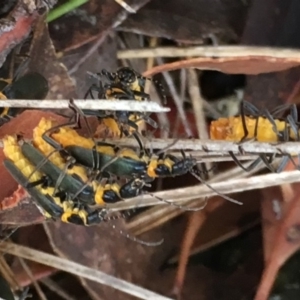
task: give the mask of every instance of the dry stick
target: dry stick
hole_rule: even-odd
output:
[[[227,154],[228,153],[220,152],[208,152],[199,150],[193,151],[194,150],[185,149],[184,147],[181,149],[184,149],[187,155],[191,155],[200,162],[215,162],[232,161],[232,157]],[[136,147],[136,141],[132,139],[106,139],[106,142],[120,146],[132,146]],[[236,153],[237,158],[240,160],[254,160],[257,158],[257,154],[246,154],[242,155],[238,153]],[[178,152],[180,149],[172,151],[168,152],[174,156],[182,157],[182,154]],[[29,139],[23,139],[25,140],[19,142],[19,144],[23,144],[23,141],[26,142],[30,143],[32,141]],[[3,143],[1,139],[0,142],[0,148],[3,148]],[[146,148],[150,145],[146,144],[144,144],[145,148]],[[171,145],[167,143],[166,142],[165,147],[169,145]],[[155,143],[156,139],[155,141],[154,139],[154,145]],[[152,139],[151,142],[152,144]]]
[[[201,140],[209,138],[207,133],[206,124],[203,106],[203,100],[200,94],[199,86],[198,77],[196,73],[193,69],[188,69],[188,90],[192,101],[194,113],[196,121],[196,125],[198,133],[198,137],[199,136]]]
[[[223,152],[207,152],[199,150],[194,151],[189,149],[184,151],[187,155],[191,155],[196,159],[198,163],[203,162],[221,162],[232,161],[232,157],[229,155]],[[126,139],[125,144],[123,140],[123,139],[118,140],[114,139],[106,139],[106,142],[120,146],[132,146],[136,147],[136,142],[128,139]],[[257,159],[257,154],[247,154],[241,155],[243,154],[235,153],[236,157],[240,160],[249,160],[253,161],[253,160]],[[173,150],[175,151],[169,151],[169,153],[175,156],[180,157],[182,158],[182,154],[180,152]],[[23,144],[23,141],[26,142],[30,143],[32,141],[29,139],[23,139],[25,140],[19,142],[19,144]],[[0,148],[3,148],[3,143],[0,139]],[[145,148],[147,148],[149,144],[144,144]],[[282,155],[278,155],[279,158]],[[166,146],[168,145],[167,143]]]
[[[16,277],[11,268],[8,264],[4,257],[4,255],[0,255],[0,274],[2,274],[2,276],[9,284],[9,285],[12,289],[13,290],[21,289],[20,285],[19,284],[16,279]],[[0,244],[2,241],[1,239],[1,241]]]
[[[169,220],[178,216],[183,213],[182,211],[170,206],[164,206],[162,207],[154,207],[147,210],[147,211],[140,214],[136,217],[128,224],[128,228],[134,229],[133,233],[137,234],[141,233],[158,226],[164,223]],[[207,182],[211,183],[225,180],[228,178],[240,178],[250,176],[256,172],[266,167],[261,164],[256,170],[252,170],[251,172],[247,173],[239,167],[236,167],[230,170],[217,175]],[[199,207],[199,199],[190,201],[186,205],[189,207]],[[203,205],[205,205],[206,201],[203,201]]]
[[[162,112],[158,114],[156,116],[159,123],[160,133],[160,138],[165,139],[163,138],[168,138],[168,134],[170,129],[170,123],[167,114],[168,113]],[[159,96],[156,90],[152,85],[151,87],[150,94],[152,95],[151,97],[159,100],[154,100],[161,105],[161,101],[159,98]]]
[[[163,138],[167,138],[170,127],[169,119],[168,118],[166,114],[167,113],[161,113],[157,115],[157,118],[161,129],[167,129],[165,130],[160,130],[160,137]],[[161,106],[161,100],[158,94],[156,89],[151,85],[149,84],[152,83],[148,81],[149,86],[150,85],[151,97],[152,98],[157,99],[159,100],[155,102],[158,102]],[[146,70],[152,69],[154,65],[154,58],[149,58],[147,59]],[[158,40],[157,38],[152,37],[151,39],[150,37],[149,45],[150,47],[154,47],[157,46]]]
[[[126,293],[132,295],[141,299],[154,300],[171,300],[171,299],[160,295],[133,284],[125,281],[106,274],[98,270],[92,269],[83,265],[49,254],[26,247],[22,246],[12,243],[7,242],[3,242],[0,246],[0,251],[7,253],[43,264],[50,266],[59,270],[62,270],[81,277],[109,286]]]
[[[198,136],[201,140],[203,139],[207,139],[209,138],[207,130],[203,104],[203,100],[200,94],[200,89],[199,84],[198,77],[196,73],[193,69],[188,69],[188,90],[193,106],[194,114],[196,121],[197,133],[198,131]],[[205,166],[207,169],[211,169],[211,163],[206,163]],[[210,174],[211,178],[212,174]],[[199,164],[198,167],[200,168]]]
[[[96,41],[86,52],[83,56],[69,71],[69,75],[71,75],[76,72],[81,65],[91,56],[92,56],[94,52],[98,50],[98,49],[112,30],[118,26],[126,19],[129,14],[127,10],[123,10],[116,16],[114,16],[114,20],[110,27],[106,30],[105,30],[98,36]],[[145,5],[148,1],[137,1],[137,2],[130,5],[130,9],[135,12]]]
[[[236,153],[240,153],[240,152],[248,154],[263,153],[276,153],[280,155],[284,153],[290,154],[296,156],[300,151],[300,142],[283,142],[278,144],[274,143],[267,143],[257,142],[251,141],[239,144],[235,142],[226,141],[210,140],[188,139],[183,139],[177,140],[175,144],[173,139],[152,139],[151,142],[151,147],[154,149],[162,149],[169,145],[171,145],[168,150],[186,150],[201,151],[206,152],[207,157],[212,153],[217,153],[222,155],[227,155],[229,151]],[[106,141],[110,141],[116,144],[120,144],[128,146],[136,146],[135,140],[131,139],[124,139],[120,140],[114,140],[106,139]]]
[[[299,182],[300,180],[300,172],[298,170],[286,172],[255,176],[248,178],[240,178],[227,180],[220,182],[215,182],[210,185],[221,194],[227,194],[236,193],[249,190],[258,189],[262,189],[267,187],[276,186],[281,184]],[[202,197],[210,197],[217,194],[205,185],[198,185],[189,187],[157,192],[153,194],[170,202],[184,202],[199,198],[199,194]],[[146,194],[140,197],[132,198],[120,203],[109,205],[109,207],[115,210],[121,210],[139,207],[145,207],[155,205],[165,205],[164,203]]]
[[[71,296],[67,293],[54,281],[49,278],[43,278],[45,279],[41,279],[40,282],[45,285],[48,289],[52,291],[63,299],[68,300],[77,300],[77,299]]]
[[[180,68],[180,76],[179,81],[180,79],[180,84],[179,95],[183,102],[186,100],[187,81],[187,69],[182,68],[181,70]],[[177,115],[173,125],[172,135],[169,137],[172,137],[177,138],[179,134],[180,124],[181,124],[180,120],[181,120],[179,115]]]
[[[84,54],[74,65],[68,72],[69,75],[73,75],[84,62],[96,51],[98,50],[98,49],[103,43],[107,37],[110,32],[110,30],[106,30],[102,32],[102,33],[97,39],[91,46]]]
[[[256,58],[263,57],[267,57],[287,59],[292,59],[296,62],[300,62],[300,51],[293,49],[287,49],[271,47],[262,47],[240,46],[198,46],[194,47],[181,48],[177,47],[167,47],[149,48],[125,50],[121,50],[117,52],[117,57],[121,59],[159,57],[186,57],[190,56],[197,57],[212,57],[221,58],[228,57],[230,58],[255,56]]]
[[[159,112],[168,112],[171,110],[169,108],[160,106],[157,102],[153,102],[130,100],[108,100],[104,99],[90,100],[91,99],[85,100],[79,99],[81,100],[74,100],[74,104],[81,109],[101,110],[126,111],[132,111]],[[13,107],[32,108],[55,109],[69,108],[70,100],[62,99],[64,100],[28,100],[10,99],[8,100],[0,100],[0,107]]]
[[[31,271],[27,264],[22,257],[18,257],[20,263],[25,272],[29,278],[35,289],[38,295],[41,300],[47,300],[47,298],[43,291],[42,290],[39,284],[34,277],[34,276]]]
[[[202,210],[202,213],[197,213],[189,214],[188,219],[188,223],[186,224],[184,234],[180,246],[178,265],[172,290],[175,295],[181,294],[182,289],[186,274],[187,265],[190,254],[197,232],[202,228],[203,222],[206,218],[205,214]],[[188,84],[188,90],[193,107],[193,110],[195,118],[198,135],[199,139],[208,139],[209,137],[207,129],[206,120],[204,112],[204,102],[200,94],[200,89],[198,77],[197,73],[193,69],[189,69],[187,74],[188,78],[187,82]],[[214,169],[210,174],[206,174],[204,178],[202,183],[205,183],[204,179],[208,179],[214,176]],[[212,168],[212,163],[205,163],[204,165],[207,170]],[[197,169],[201,171],[201,165],[197,165]],[[198,199],[201,201],[206,200],[205,198],[203,199]],[[201,173],[198,178],[201,179]],[[195,176],[194,172],[190,173]],[[201,206],[204,208],[205,204]]]
[[[123,0],[114,0],[119,4],[129,13],[136,13],[136,10],[129,5]]]
[[[188,71],[188,83],[189,91],[193,106],[193,110],[195,115],[196,123],[199,132],[199,128],[203,128],[207,128],[206,125],[204,110],[205,109],[209,112],[216,118],[220,118],[221,114],[201,96],[198,78],[196,71],[193,69],[189,68]],[[207,134],[204,136],[201,135],[201,139],[203,139],[208,138]],[[206,132],[208,131],[205,129],[205,133]]]
[[[200,246],[195,248],[190,252],[190,256],[202,253],[207,250],[233,238],[238,236],[242,233],[247,231],[257,225],[261,223],[261,219],[257,219],[241,227],[235,228],[224,234],[212,240],[200,245]],[[169,264],[173,264],[177,263],[179,258],[177,254],[176,256],[175,256],[168,261]]]
[[[171,93],[177,109],[178,113],[180,117],[186,133],[188,136],[192,136],[192,132],[189,123],[188,123],[186,114],[183,108],[183,99],[181,99],[173,83],[173,80],[169,73],[170,72],[163,72],[162,75],[163,75],[165,80],[168,85],[170,92]],[[157,60],[158,64],[162,64],[164,63],[162,59],[158,57]]]

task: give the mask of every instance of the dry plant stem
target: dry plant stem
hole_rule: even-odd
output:
[[[200,128],[205,128],[205,135],[203,134],[198,136],[203,140],[204,139],[208,139],[209,137],[207,134],[207,128],[206,124],[205,119],[204,109],[208,110],[211,114],[217,118],[221,117],[220,113],[210,105],[207,101],[203,99],[200,93],[200,90],[198,78],[196,71],[193,69],[188,69],[188,88],[190,96],[192,101],[194,114],[195,114],[196,123],[198,131],[199,134],[200,132]]]
[[[168,130],[160,130],[160,137],[163,138],[167,138],[168,136],[168,132],[170,127],[169,120],[166,114],[167,113],[161,113],[157,115],[157,117],[159,122],[160,128],[165,128]],[[151,99],[158,99],[158,101],[155,101],[161,105],[161,101],[159,95],[158,96],[156,89],[152,86],[154,85],[150,85],[151,91],[150,96],[151,94]],[[148,58],[147,61],[146,66],[146,70],[153,68],[154,64],[154,58]],[[158,40],[157,38],[152,37],[151,39],[150,37],[149,45],[150,47],[154,47],[157,46]],[[151,82],[148,81],[149,85]]]
[[[187,80],[187,69],[181,69],[180,72],[180,97],[184,103],[185,99],[186,101]],[[181,123],[180,121],[180,117],[177,113],[173,128],[171,137],[177,138],[178,136],[179,127]]]
[[[37,281],[35,279],[30,269],[27,264],[22,257],[18,257],[20,263],[22,267],[26,273],[33,285],[38,295],[41,300],[47,300],[47,299],[46,295],[45,295]]]
[[[158,43],[158,39],[155,37],[151,37],[149,40],[149,44],[150,48],[152,48],[156,47]],[[147,58],[146,69],[147,70],[153,68],[154,64],[154,59],[152,56],[151,58]]]
[[[68,71],[68,73],[70,76],[75,73],[82,64],[100,47],[105,40],[108,35],[110,31],[111,30],[105,30],[101,35],[92,45],[85,53],[82,58],[77,61],[73,67]]]
[[[107,100],[103,99],[91,100],[81,100],[74,100],[74,104],[81,109],[101,110],[124,111],[122,110],[131,111],[159,112],[168,112],[171,110],[169,108],[160,106],[158,103],[154,102],[141,101],[141,102],[134,100]],[[11,99],[7,100],[0,100],[0,107],[12,107],[33,108],[52,109],[56,109],[69,108],[70,100],[62,99],[64,100],[24,100]]]
[[[291,171],[289,172],[275,173],[250,177],[251,178],[244,178],[232,179],[221,182],[212,183],[211,186],[221,194],[230,194],[256,189],[261,189],[282,184],[300,182],[300,171]],[[197,185],[195,186],[154,193],[155,195],[170,202],[183,202],[181,204],[187,201],[199,198],[199,194],[202,197],[211,197],[217,194],[205,185]],[[133,198],[117,204],[109,206],[110,207],[119,208],[116,210],[138,207],[145,207],[155,205],[164,205],[166,204],[146,194],[141,197]]]
[[[280,187],[282,195],[283,201],[285,202],[289,202],[295,197],[295,193],[291,185],[292,184],[284,184],[286,185],[281,185]]]
[[[260,283],[258,287],[256,295],[254,300],[265,300],[269,299],[269,295],[270,293],[279,270],[290,257],[297,251],[299,251],[300,246],[299,233],[299,217],[300,211],[299,198],[299,194],[296,193],[295,197],[292,199],[288,208],[276,231],[276,236],[274,241],[272,250],[270,254],[264,270],[262,276]]]
[[[4,257],[4,255],[0,255],[0,273],[9,284],[10,287],[14,290],[20,289],[20,287],[18,283],[15,278],[15,276],[9,265],[7,263]],[[2,242],[1,240],[0,244]]]
[[[223,173],[216,176],[207,182],[221,193],[225,192],[232,193],[243,191],[243,187],[241,183],[245,184],[245,180],[247,181],[252,179],[245,179],[242,177],[247,177],[255,172],[259,171],[259,168],[252,172],[248,173],[238,167]],[[216,194],[211,189],[204,185],[200,184],[194,186],[153,193],[155,195],[166,200],[173,202],[188,202],[192,200],[199,199],[199,194],[203,197],[210,197]],[[125,201],[109,205],[110,208],[115,211],[154,205],[164,205],[164,207],[158,209],[171,208],[171,207],[153,197],[149,194],[145,194],[140,197],[132,198]],[[266,187],[261,180],[272,180],[272,178],[285,173],[281,173],[279,174],[270,174],[252,177],[254,181],[257,180],[262,187],[260,188]],[[258,187],[250,185],[252,181],[248,182],[248,190],[255,189]],[[227,178],[234,178],[236,169],[239,172],[236,172],[238,178],[229,180]],[[299,177],[299,171],[294,171]],[[277,182],[273,182],[273,185],[277,185]],[[200,205],[205,201],[203,201],[197,204]],[[143,213],[136,217],[138,218],[143,214]],[[291,172],[284,172],[289,174]],[[149,212],[148,210],[145,214]]]
[[[48,289],[54,292],[58,295],[63,299],[68,300],[76,300],[76,299],[65,292],[57,283],[52,280],[48,278],[43,278],[45,279],[41,279],[40,282],[45,285]]]
[[[159,123],[160,133],[160,138],[162,139],[166,139],[169,137],[169,133],[170,123],[167,114],[168,113],[162,112],[156,115]],[[151,87],[151,92],[150,92],[152,100],[153,99],[157,99],[159,100],[155,102],[158,102],[161,106],[161,101],[159,98],[159,96],[155,88]]]
[[[124,41],[118,36],[117,35],[117,39],[118,47],[121,49],[127,49],[127,47]],[[122,67],[129,67],[130,65],[130,60],[125,59],[121,59],[121,63]],[[133,68],[135,69],[134,66]]]
[[[207,211],[202,210],[188,215],[188,220],[181,244],[180,249],[180,257],[178,266],[173,286],[172,294],[176,295],[177,299],[181,294],[186,272],[186,269],[191,248],[194,242],[196,235],[206,219]],[[200,90],[197,73],[192,69],[188,69],[188,89],[191,100],[192,101],[198,135],[199,139],[208,139],[208,135],[204,112],[203,107],[203,100],[200,94]],[[210,163],[206,163],[205,165],[207,169],[210,169],[211,165]]]
[[[227,57],[247,57],[251,56],[260,57],[287,58],[295,60],[300,62],[300,50],[269,47],[235,46],[197,46],[195,47],[188,47],[184,48],[174,47],[162,47],[147,49],[148,48],[139,49],[121,50],[117,52],[117,57],[120,59],[159,57],[214,57],[218,58]]]
[[[181,293],[184,281],[188,259],[190,255],[190,251],[196,236],[199,230],[203,224],[206,218],[205,214],[200,215],[195,212],[189,216],[188,224],[181,244],[180,253],[179,265],[177,269],[177,272],[173,286],[172,294],[177,295],[177,299]]]
[[[154,149],[162,149],[168,146],[168,150],[185,150],[202,151],[209,155],[210,152],[215,153],[227,155],[230,150],[234,153],[248,154],[263,153],[276,153],[280,155],[284,153],[290,154],[296,156],[300,151],[300,142],[283,142],[278,144],[274,143],[265,143],[252,141],[241,143],[226,141],[210,140],[188,139],[178,139],[175,144],[173,139],[152,139],[151,142],[151,147]],[[130,146],[136,146],[136,143],[134,139],[125,139],[120,140],[114,140],[114,143],[119,144]]]
[[[198,135],[201,140],[209,138],[206,127],[205,117],[203,107],[203,100],[201,96],[200,91],[198,79],[198,77],[194,69],[188,69],[188,89],[191,99],[195,116]]]
[[[114,288],[136,297],[140,299],[155,300],[171,300],[171,299],[160,295],[123,280],[114,277],[106,274],[98,270],[92,269],[83,265],[52,255],[26,247],[18,245],[13,243],[4,242],[0,244],[0,251],[7,253],[53,267],[54,268],[65,271],[70,273]]]
[[[211,248],[221,244],[222,243],[236,237],[257,225],[261,223],[261,222],[260,218],[240,228],[236,228],[227,233],[212,240],[204,244],[203,244],[190,252],[190,256],[194,255],[195,254],[199,254]],[[169,260],[168,259],[168,263],[173,264],[177,263],[178,259],[178,256],[176,256]]]
[[[70,71],[69,69],[69,75],[71,75],[76,72],[81,65],[101,46],[107,36],[111,31],[111,29],[113,29],[120,25],[127,17],[129,15],[128,11],[124,9],[124,10],[120,12],[115,20],[111,26],[111,27],[101,33],[96,41],[85,54],[73,67]],[[137,1],[137,2],[130,5],[130,10],[135,12],[145,5],[148,1],[144,2],[145,1]]]
[[[187,87],[187,70],[185,69],[181,69],[180,72],[180,98],[183,100],[185,100],[186,93]]]
[[[129,13],[136,13],[136,10],[134,9],[130,6],[123,0],[114,0],[119,4]]]
[[[232,161],[232,157],[221,152],[215,152],[209,153],[202,151],[199,150],[195,151],[186,150],[185,152],[187,156],[192,155],[195,159],[199,160],[196,162],[219,162]],[[112,144],[126,146],[135,146],[136,148],[136,144],[131,143],[131,139],[129,143],[125,142],[125,144],[124,145],[123,139],[118,140],[116,139],[106,139],[105,141]],[[253,161],[257,158],[257,154],[252,154],[246,155],[236,154],[237,159],[241,161],[249,160]],[[175,156],[180,157],[182,158],[182,154],[177,151],[170,151],[167,153],[169,153]],[[0,148],[3,148],[3,143],[0,139]],[[30,142],[32,141],[28,139],[24,139],[24,142]],[[18,143],[23,144],[23,140]],[[147,144],[145,144],[145,148],[147,148]],[[129,141],[129,139],[126,140]]]
[[[186,272],[186,269],[191,249],[198,232],[202,226],[206,221],[211,212],[212,212],[219,207],[224,204],[224,200],[220,197],[215,197],[213,202],[212,199],[206,206],[205,210],[193,213],[194,214],[189,215],[188,221],[181,246],[177,272],[174,283],[173,290],[174,294],[176,294],[178,299],[181,294]]]
[[[186,114],[183,108],[183,99],[181,99],[174,85],[173,80],[169,73],[170,72],[163,72],[162,75],[163,75],[165,80],[168,85],[170,93],[171,93],[177,109],[178,113],[180,117],[186,133],[188,136],[192,136],[192,132],[189,123],[188,123]],[[158,57],[157,60],[158,64],[162,64],[164,63],[162,59]]]
[[[170,206],[164,206],[162,207],[154,207],[140,214],[136,217],[127,225],[128,229],[131,229],[135,234],[139,234],[163,224],[171,219],[176,217],[183,213],[183,211]],[[238,178],[250,176],[255,172],[258,171],[265,167],[258,168],[257,170],[247,173],[242,170],[238,167],[236,167],[228,171],[217,175],[208,182],[210,183],[225,180],[228,178],[233,178],[237,177]],[[193,207],[199,207],[199,199],[186,202],[186,206]],[[203,200],[204,205],[207,203]]]

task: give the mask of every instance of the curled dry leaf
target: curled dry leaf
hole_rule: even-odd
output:
[[[253,75],[263,73],[267,73],[271,72],[280,71],[292,68],[300,65],[300,58],[280,58],[272,57],[271,52],[270,55],[260,56],[260,57],[248,55],[244,57],[241,56],[237,57],[227,57],[202,57],[178,61],[157,66],[151,69],[144,73],[144,76],[151,76],[162,72],[171,71],[184,68],[209,69],[217,70],[225,73],[234,74],[246,74]]]

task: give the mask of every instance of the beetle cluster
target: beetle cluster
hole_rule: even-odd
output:
[[[295,104],[286,106],[286,105],[279,106],[272,111],[265,110],[261,111],[249,102],[242,101],[241,106],[241,113],[240,115],[227,118],[221,118],[211,123],[210,128],[210,136],[212,140],[223,140],[242,143],[246,141],[253,140],[260,142],[275,143],[281,142],[300,141],[300,132],[297,108]],[[290,155],[284,154],[280,164],[276,170],[271,164],[275,157],[275,154],[260,154],[258,158],[247,167],[244,167],[237,158],[234,153],[230,152],[229,153],[236,164],[246,171],[250,171],[254,168],[261,162],[263,162],[271,172],[281,172],[290,160],[298,170],[300,168],[294,161]],[[289,112],[286,117],[280,117],[280,113],[284,112],[289,106]]]
[[[143,188],[148,185],[156,178],[171,177],[186,174],[196,165],[196,160],[191,157],[186,157],[183,151],[181,158],[162,152],[158,154],[150,153],[144,148],[139,138],[139,129],[135,122],[145,117],[139,112],[134,113],[123,111],[118,114],[110,114],[100,111],[95,113],[100,120],[109,119],[114,121],[121,134],[132,135],[138,140],[140,149],[120,147],[104,142],[95,142],[94,139],[81,136],[70,124],[59,125],[52,120],[43,118],[33,132],[33,138],[31,143],[25,142],[20,143],[15,136],[7,136],[3,139],[5,160],[4,165],[19,184],[25,188],[47,218],[60,219],[64,222],[87,226],[99,223],[110,219],[108,204],[139,196],[143,192]],[[104,88],[104,94],[98,96],[106,95],[106,99],[133,99],[140,101],[151,98],[144,90],[145,78],[128,68],[121,68],[115,73],[103,72],[112,83],[105,85],[101,84]],[[90,115],[90,111],[83,111],[83,115]],[[117,96],[123,94],[128,98]]]

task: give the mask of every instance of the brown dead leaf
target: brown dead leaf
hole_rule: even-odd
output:
[[[251,56],[239,57],[210,58],[204,57],[182,60],[157,66],[147,71],[142,75],[147,76],[152,76],[158,73],[180,69],[185,68],[210,69],[217,70],[225,73],[234,74],[255,74],[266,73],[285,70],[300,65],[300,58],[273,58],[270,52],[270,56],[260,57]]]
[[[115,0],[102,0],[104,1],[91,0],[68,14],[50,23],[49,28],[50,34],[54,42],[55,48],[59,51],[68,51],[79,47],[100,37],[106,36],[109,30],[112,29],[128,17],[128,12],[121,7]],[[149,0],[133,0],[125,2],[136,11],[141,7],[146,4]],[[59,3],[63,3],[63,1],[59,1]]]
[[[117,42],[115,37],[107,37],[100,46],[99,46],[91,53],[87,56],[87,52],[89,49],[88,45],[84,46],[72,51],[72,53],[67,53],[61,60],[70,72],[69,74],[73,77],[76,83],[76,91],[79,98],[83,98],[88,90],[92,84],[98,84],[97,80],[90,77],[86,72],[97,73],[103,69],[112,70],[116,70],[117,66],[116,49],[117,51]],[[85,57],[83,62],[78,64],[83,57]]]
[[[238,37],[242,32],[248,7],[243,2],[227,1],[211,1],[208,6],[206,0],[194,1],[175,0],[167,1],[153,0],[136,14],[129,16],[118,28],[125,31],[129,31],[150,36],[162,37],[180,42],[197,44],[202,43],[209,36],[214,36],[220,44],[237,41]]]
[[[95,269],[101,270],[106,273],[143,286],[149,277],[156,269],[154,264],[149,264],[149,258],[160,247],[146,247],[135,242],[131,241],[120,235],[118,230],[123,229],[122,222],[118,222],[116,231],[113,229],[110,223],[105,223],[98,226],[84,227],[57,222],[49,224],[45,227],[54,251],[60,256],[64,257]],[[122,300],[134,298],[108,287],[84,279],[80,279],[85,288],[93,299],[122,299]],[[156,235],[155,239],[159,240],[161,238]]]
[[[16,2],[17,3],[10,13],[4,18],[0,19],[0,68],[5,60],[7,56],[14,47],[24,41],[29,35],[31,31],[34,26],[35,22],[40,16],[38,12],[39,8],[47,8],[46,4],[42,2],[41,6],[37,7],[35,3],[30,1],[21,0]],[[55,1],[51,0],[48,0],[48,5],[52,6]]]

